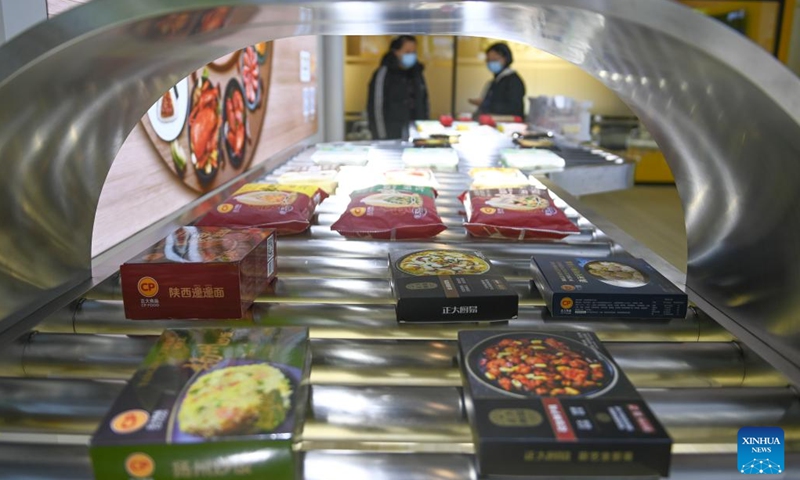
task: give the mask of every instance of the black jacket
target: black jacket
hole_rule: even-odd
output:
[[[514,115],[524,118],[524,108],[525,86],[521,78],[513,69],[506,68],[497,74],[491,83],[475,116],[481,114],[508,115]]]
[[[428,93],[423,74],[424,67],[419,63],[406,70],[400,67],[398,59],[393,53],[389,52],[383,58],[380,66],[374,73],[370,82],[367,107],[369,119],[369,127],[374,139],[399,139],[407,136],[410,121],[429,118],[429,110]]]

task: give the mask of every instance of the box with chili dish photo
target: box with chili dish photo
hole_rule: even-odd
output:
[[[393,289],[396,300],[397,322],[417,323],[497,321],[515,319],[518,314],[519,296],[503,277],[495,272],[491,263],[481,252],[456,250],[433,249],[425,250],[390,252],[389,257]]]
[[[662,426],[596,336],[588,332],[488,331],[459,331],[459,358],[465,392],[465,405],[472,429],[480,475],[569,476],[601,476],[606,479],[623,476],[669,476],[671,440]]]
[[[275,278],[276,264],[276,235],[273,229],[235,229],[220,227],[182,227],[121,266],[121,284],[126,319],[236,319],[244,317],[257,296],[267,289],[268,284]]]
[[[687,311],[688,299],[686,294],[679,289],[644,260],[630,257],[588,258],[569,256],[547,255],[537,255],[532,258],[533,287],[539,290],[552,316],[558,318],[583,317],[602,317],[659,319],[684,318]]]

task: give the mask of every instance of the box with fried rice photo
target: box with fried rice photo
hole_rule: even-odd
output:
[[[423,250],[390,252],[389,257],[393,289],[396,300],[397,322],[418,323],[499,321],[516,318],[518,314],[519,295],[508,283],[503,276],[495,272],[490,260],[478,251],[433,249]]]
[[[244,317],[257,296],[264,292],[275,277],[276,265],[276,230],[266,229],[186,226],[179,228],[157,243],[121,266],[121,286],[126,319],[238,319]]]
[[[497,331],[472,330],[459,332],[459,358],[465,393],[465,404],[475,443],[477,463],[481,477],[512,475],[555,477],[587,476],[594,478],[652,478],[669,475],[671,440],[662,426],[595,334],[589,332]]]
[[[102,480],[158,479],[162,480],[206,478],[251,480],[267,478],[295,479],[299,477],[298,459],[292,447],[302,428],[308,395],[308,377],[310,366],[310,352],[307,328],[244,328],[240,329],[212,329],[166,330],[106,414],[91,441],[90,451],[95,477]]]
[[[531,258],[532,279],[532,289],[538,289],[545,301],[547,307],[554,318],[586,317],[602,317],[652,319],[684,318],[687,312],[688,296],[645,261],[631,257],[588,258],[556,255],[537,255]]]

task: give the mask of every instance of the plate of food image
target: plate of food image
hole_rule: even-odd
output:
[[[609,391],[616,385],[618,378],[617,370],[611,360],[597,350],[570,338],[542,333],[510,332],[485,339],[470,350],[467,355],[468,370],[473,377],[492,390],[515,398],[549,397],[591,398],[600,396]]]
[[[442,250],[426,250],[408,254],[397,261],[396,265],[399,270],[410,275],[418,276],[435,275],[478,275],[487,273],[490,269],[490,265],[482,258],[465,252]]]
[[[294,414],[292,402],[300,381],[301,372],[295,368],[280,364],[250,360],[226,360],[206,371],[197,374],[178,397],[172,418],[170,438],[173,443],[195,443],[232,436],[267,434],[290,434],[293,426]]]
[[[501,208],[509,210],[528,211],[538,210],[547,208],[550,204],[548,200],[540,196],[533,194],[527,194],[521,195],[510,194],[506,195],[497,195],[485,203],[496,208]]]
[[[592,277],[602,282],[612,286],[626,288],[636,288],[644,286],[649,283],[649,278],[645,273],[635,268],[625,264],[613,261],[608,261],[599,260],[587,262],[584,266],[584,270]]]
[[[240,67],[241,77],[246,104],[249,110],[255,110],[260,103],[263,89],[263,83],[261,79],[261,72],[259,58],[256,50],[253,46],[249,46],[241,51],[240,60]]]
[[[163,94],[151,108],[147,112],[148,117],[157,136],[162,140],[166,142],[171,142],[177,138],[183,130],[185,125],[190,101],[189,95],[188,80],[184,78],[172,88]]]
[[[241,86],[237,79],[232,78],[229,82],[225,91],[222,122],[223,122],[222,132],[227,156],[231,164],[235,168],[239,168],[242,164],[244,160],[247,140],[247,112],[245,107],[244,94]]]
[[[208,64],[208,67],[215,71],[220,72],[226,72],[232,69],[237,63],[239,59],[240,52],[241,51],[237,50],[219,58]]]
[[[205,75],[198,80],[192,93],[188,125],[190,158],[201,183],[208,183],[214,178],[221,164],[220,151],[221,111],[220,90],[219,85],[214,85]]]

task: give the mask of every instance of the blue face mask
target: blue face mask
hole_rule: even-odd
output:
[[[488,62],[487,63],[487,67],[493,74],[497,74],[501,72],[502,71],[504,67],[501,61],[490,61]]]
[[[404,53],[401,58],[401,64],[404,69],[409,69],[414,66],[417,62],[417,57],[416,53]]]

